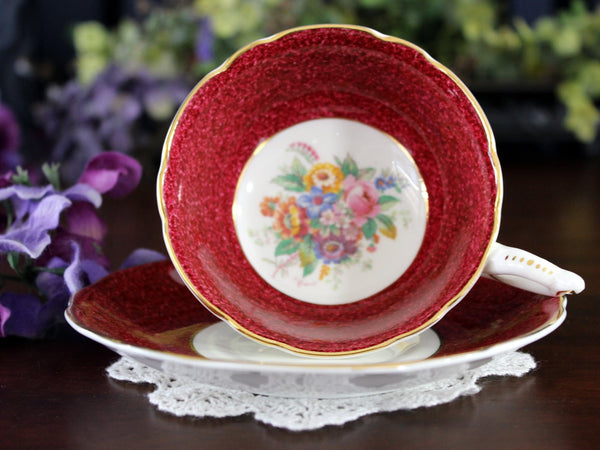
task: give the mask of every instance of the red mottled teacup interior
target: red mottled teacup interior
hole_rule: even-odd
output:
[[[165,144],[158,189],[166,243],[174,263],[193,293],[211,310],[249,336],[299,352],[324,355],[358,352],[376,348],[430,326],[463,297],[478,277],[489,247],[497,235],[501,194],[500,173],[489,124],[470,93],[454,75],[414,45],[358,27],[321,26],[291,30],[248,46],[196,85],[173,122]],[[385,132],[401,143],[410,153],[427,187],[429,207],[425,236],[419,252],[407,271],[389,287],[366,299],[342,305],[316,305],[294,299],[274,289],[257,274],[245,258],[237,238],[232,217],[232,206],[237,182],[246,163],[260,143],[284,129],[304,121],[331,117],[355,120]]]

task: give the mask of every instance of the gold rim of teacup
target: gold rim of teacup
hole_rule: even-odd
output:
[[[412,43],[400,38],[384,34],[372,29],[357,25],[331,24],[316,24],[288,29],[251,43],[241,48],[196,84],[179,108],[169,128],[163,147],[161,162],[157,179],[157,203],[163,226],[163,235],[166,248],[173,265],[188,288],[211,312],[227,322],[242,334],[265,344],[285,349],[294,353],[312,356],[341,356],[354,355],[384,348],[400,340],[418,333],[430,327],[440,320],[450,309],[468,293],[480,276],[491,248],[495,242],[499,231],[503,190],[503,180],[494,137],[491,126],[480,105],[468,88],[451,70],[436,60],[423,49]],[[173,248],[169,233],[168,217],[163,194],[163,187],[166,174],[172,141],[180,119],[188,104],[200,88],[212,78],[227,70],[240,55],[257,46],[275,41],[287,35],[307,30],[324,28],[350,29],[367,33],[378,39],[412,48],[419,53],[438,70],[450,78],[454,84],[460,88],[474,108],[484,130],[488,144],[488,154],[494,167],[497,189],[494,210],[494,222],[492,232],[486,249],[477,269],[458,294],[453,297],[440,308],[434,316],[418,327],[380,343],[364,348],[345,351],[328,352],[307,350],[256,334],[238,323],[226,313],[217,307],[196,288],[185,272]]]

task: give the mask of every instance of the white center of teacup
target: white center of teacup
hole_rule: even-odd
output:
[[[409,152],[390,135],[362,123],[345,119],[323,118],[300,123],[284,130],[261,143],[247,163],[238,182],[233,208],[233,217],[238,238],[247,259],[262,278],[277,290],[296,299],[314,304],[333,305],[349,303],[369,297],[388,287],[404,273],[415,258],[423,240],[427,219],[428,205],[425,185]]]

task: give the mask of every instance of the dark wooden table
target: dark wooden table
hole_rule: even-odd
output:
[[[582,275],[588,283],[584,293],[570,298],[567,321],[550,336],[525,348],[538,361],[538,368],[522,378],[493,378],[485,380],[480,393],[437,407],[372,415],[340,427],[328,427],[317,431],[294,433],[264,425],[247,416],[230,419],[210,419],[178,418],[157,411],[145,398],[151,387],[112,381],[105,373],[105,368],[118,358],[116,354],[66,328],[54,339],[36,342],[14,339],[0,340],[0,448],[235,448],[284,449],[315,448],[372,449],[395,448],[577,449],[600,448],[600,178],[600,161],[579,160],[533,163],[504,163],[505,192],[500,242],[527,249]],[[107,252],[117,261],[135,247],[143,246],[163,250],[153,188],[149,183],[129,198],[107,204],[104,213],[110,224]]]

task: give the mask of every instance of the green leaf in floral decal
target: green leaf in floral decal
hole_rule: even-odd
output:
[[[300,176],[293,174],[286,174],[277,177],[272,180],[272,182],[281,186],[287,190],[298,192],[305,192],[305,187],[302,179]]]
[[[298,158],[294,158],[294,159],[291,166],[291,170],[292,174],[300,178],[301,178],[305,175],[307,170]]]
[[[359,175],[359,170],[357,165],[355,161],[349,156],[347,156],[344,160],[341,166],[341,169],[344,175],[353,175],[356,177],[360,176]]]
[[[305,277],[311,274],[315,270],[319,263],[320,262],[316,259],[305,266],[304,265],[303,276]]]
[[[275,256],[286,255],[292,254],[297,251],[300,246],[300,244],[292,238],[290,238],[281,241],[277,246],[275,250]]]
[[[381,207],[383,209],[387,209],[393,206],[398,202],[399,202],[399,199],[393,196],[385,195],[383,195],[379,197],[378,203]]]
[[[310,236],[306,236],[304,241],[299,245],[298,252],[300,260],[301,265],[304,269],[303,272],[303,276],[307,276],[315,270],[319,262],[316,256],[313,246],[313,241]]]
[[[388,216],[384,214],[379,214],[376,218],[379,223],[379,229],[382,234],[387,237],[391,239],[395,239],[397,234],[397,230],[394,224],[392,219]]]
[[[358,170],[358,178],[364,180],[370,180],[374,177],[376,172],[374,168],[366,168]]]
[[[377,224],[374,219],[370,218],[369,218],[366,223],[362,226],[362,231],[365,237],[365,238],[369,239],[373,237],[377,230]]]

